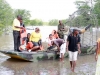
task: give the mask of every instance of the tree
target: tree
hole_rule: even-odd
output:
[[[5,0],[0,0],[0,27],[1,33],[3,29],[8,26],[11,25],[13,18],[13,11],[11,7],[9,5]]]
[[[33,19],[35,20],[30,20],[30,25],[38,26],[37,25],[43,26],[41,25],[43,25],[43,21],[39,19]]]
[[[17,15],[21,15],[23,18],[23,20],[26,25],[30,23],[29,22],[31,16],[30,11],[23,9],[15,9],[14,12],[16,18]]]
[[[96,2],[94,6],[94,13],[97,14],[98,23],[100,26],[100,0],[96,0]]]
[[[57,19],[53,19],[49,21],[49,25],[51,26],[55,25],[59,25],[58,24],[59,21]]]

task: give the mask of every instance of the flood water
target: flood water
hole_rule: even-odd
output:
[[[11,59],[7,56],[2,54],[1,52],[0,54],[0,75],[95,75],[96,63],[94,59],[94,54],[90,55],[88,55],[78,56],[78,58],[77,65],[75,69],[75,73],[72,73],[70,69],[70,66],[68,58],[66,58],[65,57],[64,62],[60,62],[59,60],[51,60],[36,62],[29,62],[18,60]],[[0,50],[12,50],[13,48],[13,38],[11,34],[9,35],[4,35],[0,36]],[[47,37],[50,32],[51,29],[52,31],[52,27],[48,32],[43,32],[43,30],[41,30],[44,37],[43,36],[44,40],[43,38],[44,42],[46,37]],[[56,28],[57,27],[53,28],[56,29]]]

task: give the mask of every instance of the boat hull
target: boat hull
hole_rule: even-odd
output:
[[[59,58],[59,52],[55,51],[51,51],[47,52],[48,51],[36,52],[21,52],[7,51],[0,51],[2,53],[6,55],[11,57],[11,58],[24,60],[29,61],[34,61],[34,62],[46,60],[53,60]],[[68,56],[67,52],[65,55],[66,56]]]
[[[31,52],[24,51],[22,52],[16,52],[13,50],[4,51],[0,50],[0,52],[6,55],[11,57],[11,58],[24,60],[29,61],[34,61],[34,62],[46,60],[54,60],[58,58],[59,58],[59,52],[57,50],[45,51]],[[95,45],[94,47],[90,46],[86,47],[81,47],[81,52],[82,50],[81,54],[89,54],[94,53],[95,49]],[[68,52],[66,52],[64,56],[64,57],[68,57]]]

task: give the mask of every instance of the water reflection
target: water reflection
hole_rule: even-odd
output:
[[[27,62],[19,60],[7,59],[9,60],[4,59],[0,66],[0,75],[91,75],[95,75],[95,67],[96,63],[95,63],[94,59],[90,59],[94,57],[94,55],[87,55],[85,56],[81,56],[77,59],[79,59],[77,63],[77,66],[75,70],[75,73],[73,73],[70,71],[70,67],[68,58],[65,59],[64,62],[59,62],[58,60],[50,61],[52,60],[46,61],[41,61],[37,63],[31,62]],[[2,60],[0,57],[0,61]],[[5,58],[7,58],[6,56]],[[3,73],[4,71],[4,74]]]

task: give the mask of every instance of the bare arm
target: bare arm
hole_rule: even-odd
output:
[[[78,52],[80,55],[81,52],[80,47],[80,43],[77,44],[78,48]]]
[[[66,51],[68,51],[69,40],[68,42],[67,40],[66,45]]]
[[[66,48],[68,48],[69,42],[68,40],[66,43]]]
[[[96,51],[96,55],[98,55],[98,51],[99,47],[98,45],[100,44],[97,43]]]
[[[22,28],[21,29],[25,27],[18,26],[14,26],[14,27],[18,28]]]
[[[77,46],[78,46],[78,50],[80,50],[80,43],[78,43]]]

